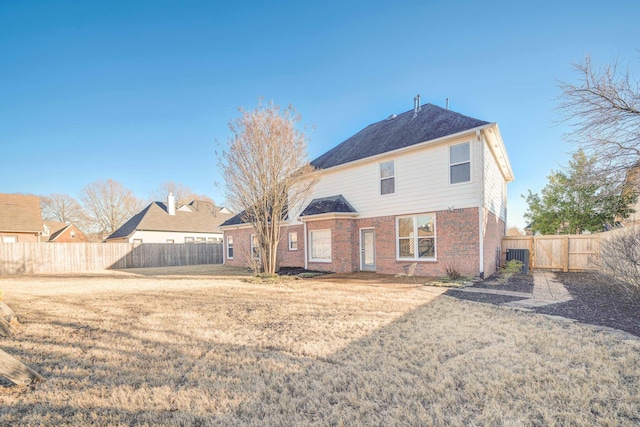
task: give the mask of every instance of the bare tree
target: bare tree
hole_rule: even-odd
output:
[[[190,187],[174,181],[165,181],[158,188],[151,193],[151,199],[161,201],[167,200],[167,196],[171,193],[173,194],[177,205],[187,204],[194,200],[199,200],[208,201],[215,204],[212,198],[205,195],[199,195],[193,192]]]
[[[258,243],[262,269],[265,273],[274,274],[277,268],[277,247],[281,237],[281,226],[291,207],[299,206],[310,193],[318,178],[307,160],[307,136],[295,126],[300,122],[300,117],[291,106],[283,110],[271,102],[266,105],[260,102],[253,111],[240,110],[242,116],[230,122],[229,126],[233,136],[229,139],[225,148],[219,155],[220,166],[226,181],[226,200],[236,212],[240,212],[244,221],[253,225]]]
[[[54,193],[47,196],[42,196],[40,197],[43,219],[68,223],[74,223],[78,225],[82,222],[84,215],[82,208],[76,199],[68,195]]]
[[[90,231],[106,234],[111,234],[134,215],[141,209],[141,202],[131,191],[127,189],[120,183],[109,178],[107,181],[97,181],[87,186],[82,189],[80,198],[83,204],[87,218],[90,223]]]
[[[640,293],[640,226],[631,227],[618,229],[604,235],[601,244],[601,253],[599,271],[613,279],[615,283],[621,286],[630,293]]]
[[[561,83],[562,94],[560,100],[559,109],[565,120],[572,126],[572,131],[567,135],[569,139],[583,149],[589,157],[594,156],[597,160],[597,166],[602,175],[621,183],[627,170],[637,164],[640,159],[640,86],[632,77],[628,69],[621,71],[616,61],[601,68],[594,68],[588,55],[583,62],[571,64],[580,77],[577,83]]]

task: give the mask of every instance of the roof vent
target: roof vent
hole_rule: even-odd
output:
[[[414,98],[414,112],[413,117],[416,117],[418,113],[421,109],[420,102],[420,94],[419,94],[415,97]]]
[[[397,116],[397,114],[392,114],[388,116],[387,119],[388,121],[391,120],[395,119]]]

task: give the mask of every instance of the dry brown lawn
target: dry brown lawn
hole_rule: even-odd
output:
[[[106,275],[29,277],[0,279],[6,302],[17,312],[22,323],[16,336],[0,340],[0,346],[43,374],[47,380],[32,387],[18,387],[0,381],[0,425],[430,425],[636,425],[640,423],[640,345],[575,324],[564,324],[539,316],[446,297],[441,288],[358,281],[346,284],[321,278],[266,285],[244,282],[229,269],[221,280],[214,269],[195,277],[184,277],[179,272],[129,271]]]

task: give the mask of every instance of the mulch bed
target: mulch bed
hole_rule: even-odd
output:
[[[555,315],[575,319],[583,323],[605,326],[618,329],[640,336],[640,293],[628,294],[619,286],[609,281],[603,276],[592,273],[556,273],[557,277],[571,294],[574,299],[564,303],[549,305],[535,310],[540,313]]]
[[[557,278],[562,282],[573,298],[571,301],[544,306],[534,309],[539,313],[565,317],[576,320],[583,323],[615,328],[640,336],[640,293],[630,294],[617,285],[609,281],[603,276],[592,273],[555,273]],[[509,285],[499,285],[490,280],[473,284],[478,288],[505,290],[520,292],[532,293],[533,287],[533,277],[529,275],[518,275],[511,278]],[[476,293],[467,293],[449,289],[446,294],[457,298],[499,305],[508,302],[518,300],[518,298],[499,295]]]
[[[533,279],[532,275],[519,274],[511,277],[507,284],[501,284],[497,282],[498,278],[497,276],[492,276],[484,281],[475,283],[473,287],[517,292],[528,293],[533,293]]]

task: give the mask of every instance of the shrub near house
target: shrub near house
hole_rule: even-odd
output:
[[[454,265],[464,276],[489,275],[495,272],[501,239],[505,232],[507,183],[513,180],[512,170],[497,124],[479,120],[429,104],[420,106],[418,98],[414,103],[414,109],[370,125],[310,163],[323,173],[309,200],[303,205],[291,209],[279,248],[279,265],[334,272],[373,271],[385,274],[397,273],[406,264],[417,262],[416,275],[443,275],[447,266]],[[225,263],[229,265],[249,265],[254,240],[252,226],[244,222],[241,213],[221,224],[225,239]]]

